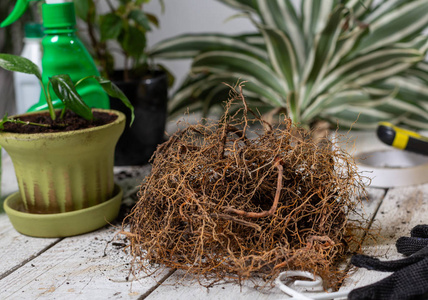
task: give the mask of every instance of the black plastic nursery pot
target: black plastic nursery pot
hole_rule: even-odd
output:
[[[115,151],[115,166],[138,165],[142,165],[147,163],[158,145],[164,141],[164,136],[167,113],[168,91],[168,82],[166,73],[162,71],[153,71],[140,79],[127,81],[113,79],[113,82],[124,92],[131,102],[135,110],[135,120],[130,128],[129,125],[131,115],[129,109],[124,106],[121,101],[114,99],[110,100],[111,108],[125,113],[126,117],[126,125],[125,130],[118,142]]]

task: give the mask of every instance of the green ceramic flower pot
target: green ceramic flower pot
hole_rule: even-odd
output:
[[[123,113],[112,110],[103,110],[119,116],[114,122],[105,125],[87,129],[57,133],[23,134],[0,132],[0,144],[9,154],[13,162],[18,182],[20,197],[26,212],[44,214],[62,213],[79,210],[97,205],[112,198],[114,193],[113,168],[115,146],[125,126],[125,117]]]

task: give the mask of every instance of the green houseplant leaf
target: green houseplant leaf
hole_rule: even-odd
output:
[[[76,15],[81,18],[84,19],[88,16],[91,16],[92,21],[93,19],[94,14],[90,12],[92,12],[94,7],[94,3],[89,0],[76,0],[74,1],[75,7]]]
[[[0,67],[10,71],[15,71],[33,75],[35,75],[40,81],[42,77],[40,70],[37,65],[36,65],[31,61],[27,59],[22,57],[9,54],[0,53]]]
[[[143,50],[146,46],[146,39],[145,32],[139,28],[131,26],[124,30],[123,29],[118,39],[120,44],[125,52],[132,57],[140,57],[142,48]]]
[[[134,107],[126,96],[114,83],[107,79],[97,76],[93,76],[92,78],[96,79],[98,82],[102,87],[107,94],[112,97],[117,98],[121,100],[125,106],[131,110],[131,117],[130,124],[131,126],[135,118],[134,111]]]
[[[151,29],[150,24],[150,20],[146,14],[143,11],[139,10],[132,10],[129,15],[129,18],[133,20],[140,26],[146,31],[152,30]]]
[[[65,74],[56,75],[49,78],[49,82],[50,82],[54,91],[59,98],[63,102],[65,107],[71,110],[80,116],[88,120],[93,119],[91,108],[87,105],[85,103],[78,93],[69,75]]]
[[[100,25],[101,41],[105,41],[109,39],[116,39],[120,34],[123,29],[123,23],[121,17],[113,13],[110,13],[100,17]]]

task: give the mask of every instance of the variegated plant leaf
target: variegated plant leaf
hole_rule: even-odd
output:
[[[308,57],[307,67],[302,76],[303,83],[300,90],[300,108],[303,110],[310,103],[312,95],[314,95],[317,88],[317,86],[324,76],[328,69],[329,62],[333,56],[337,42],[343,26],[346,21],[343,17],[345,8],[342,6],[336,6],[323,30],[315,36],[315,45]]]
[[[203,80],[198,76],[185,82],[180,89],[180,90],[175,93],[169,104],[169,111],[174,117],[183,110],[188,108],[190,112],[197,111],[198,109],[203,111],[203,116],[207,115],[211,107],[222,103],[228,98],[223,96],[230,91],[230,86],[226,83],[231,82],[237,83],[240,80],[228,73],[216,74],[207,76],[203,75]],[[245,86],[243,92],[248,102],[252,97],[257,99],[258,106],[263,106],[263,100],[266,104],[265,107],[271,107],[271,103],[280,99],[279,95],[269,89],[255,80],[249,80],[251,81],[241,83]]]
[[[235,9],[239,9],[240,10],[257,12],[258,11],[257,0],[217,0]]]
[[[302,18],[301,16],[303,30],[308,49],[312,49],[315,40],[315,36],[319,33],[324,29],[330,15],[337,1],[333,0],[326,0],[322,1],[314,0],[300,0],[301,6],[301,10]]]
[[[165,40],[159,43],[152,48],[149,53],[153,58],[191,58],[202,52],[218,50],[225,50],[246,53],[255,57],[256,58],[267,59],[267,51],[259,47],[253,46],[241,40],[247,38],[247,36],[231,36],[216,34],[193,34],[191,35],[183,35],[173,38]]]
[[[367,12],[367,8],[371,6],[374,1],[372,0],[348,0],[350,1],[345,1],[344,5],[352,12],[352,15],[356,20],[352,20],[354,21],[361,18]]]
[[[409,49],[399,48],[395,49],[380,49],[369,54],[358,57],[346,62],[344,62],[333,70],[331,70],[329,74],[322,79],[317,92],[320,93],[336,88],[341,88],[342,85],[358,81],[365,81],[367,83],[394,75],[399,72],[394,71],[399,63],[407,63],[411,65],[423,60],[422,53],[414,49]],[[385,70],[383,73],[384,75],[380,77],[373,78],[373,75],[380,73],[380,70]]]
[[[428,23],[427,10],[428,12],[428,1],[406,1],[406,3],[402,5],[397,9],[393,10],[387,14],[385,14],[375,20],[369,27],[370,33],[362,37],[362,38],[358,45],[352,53],[352,57],[366,53],[367,53],[381,47],[386,47],[418,32],[427,27]]]
[[[293,5],[290,0],[273,0],[269,1],[261,0],[257,1],[262,22],[265,26],[260,26],[261,31],[266,31],[268,27],[270,31],[276,31],[278,35],[285,35],[290,42],[294,51],[293,55],[297,62],[296,64],[299,69],[303,66],[305,59],[306,52],[305,39],[300,21]],[[265,38],[270,37],[265,35]],[[285,55],[289,52],[283,54]]]
[[[358,129],[372,129],[377,127],[378,123],[386,121],[394,123],[399,123],[405,116],[404,114],[399,116],[370,108],[365,108],[357,106],[345,105],[324,110],[321,114],[322,117],[328,120],[332,123],[337,124],[351,128]]]
[[[204,91],[212,89],[219,85],[227,88],[227,84],[235,84],[239,81],[243,82],[243,79],[238,76],[234,76],[234,74],[229,72],[222,73],[205,76],[202,80],[199,76],[194,80],[189,80],[175,93],[169,104],[169,111],[172,113],[179,111],[192,101],[203,101],[203,97]],[[276,103],[276,106],[285,106],[285,100],[280,95],[264,84],[260,82],[255,78],[249,78],[245,83],[245,88],[243,92],[247,96],[253,96],[257,95],[259,102],[267,103],[272,106],[272,103]],[[222,102],[227,99],[221,99]]]
[[[196,57],[193,62],[191,71],[195,73],[202,72],[209,72],[217,74],[226,72],[233,73],[235,78],[239,78],[242,80],[248,80],[248,78],[253,77],[258,78],[259,81],[272,89],[279,94],[286,94],[287,89],[285,83],[280,78],[267,64],[257,60],[250,56],[240,53],[225,51],[211,51],[202,54]]]
[[[286,88],[285,93],[288,93],[296,89],[299,74],[298,65],[296,58],[296,50],[293,45],[288,36],[282,31],[266,27],[260,26],[260,31],[263,33],[268,51],[269,56],[272,66],[275,71],[281,78],[284,83],[286,83]]]
[[[370,24],[382,17],[397,9],[404,4],[408,3],[410,1],[406,0],[389,0],[387,1],[383,1],[377,2],[375,7],[370,11],[370,13],[364,15],[362,19],[363,23]]]
[[[360,104],[366,102],[373,102],[373,97],[369,93],[360,89],[346,89],[346,90],[333,93],[329,93],[323,94],[319,96],[306,108],[301,117],[303,122],[314,119],[314,118],[322,113],[328,108],[333,108],[337,106],[340,106],[352,104]]]

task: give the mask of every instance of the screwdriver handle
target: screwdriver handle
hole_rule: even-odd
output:
[[[380,140],[386,144],[394,147],[400,149],[424,155],[428,155],[428,138],[419,134],[419,133],[398,127],[388,122],[380,122],[377,129],[377,135]]]

